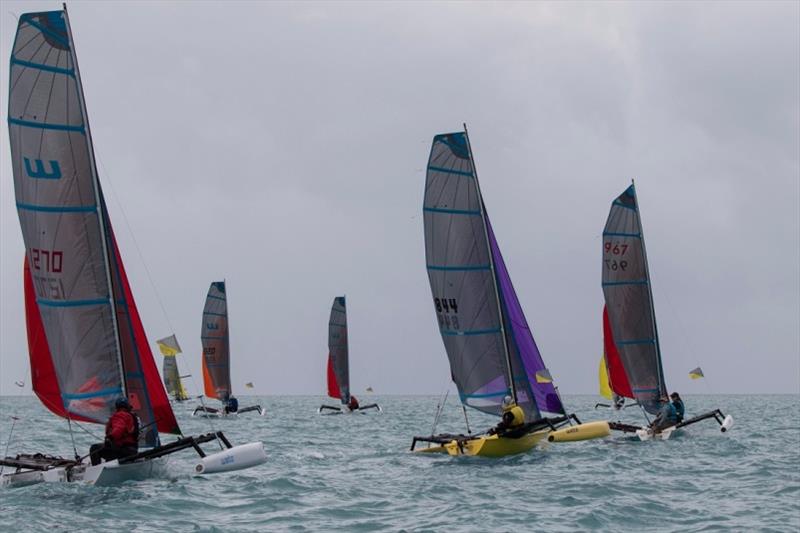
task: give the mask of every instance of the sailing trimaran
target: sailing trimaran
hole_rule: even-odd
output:
[[[448,453],[452,455],[502,456],[527,451],[560,427],[576,421],[579,425],[559,430],[560,440],[581,440],[608,435],[607,423],[581,424],[575,416],[567,414],[541,357],[517,297],[486,212],[465,125],[465,131],[434,136],[428,164],[423,208],[427,270],[440,331],[449,360],[452,378],[458,388],[462,404],[489,414],[501,415],[503,399],[508,395],[523,410],[525,422],[523,428],[502,434],[443,434],[414,438],[410,449],[415,450],[418,441],[430,444],[415,451]],[[545,412],[556,416],[546,417]]]
[[[205,395],[210,398],[219,400],[224,404],[219,408],[202,405],[195,409],[193,415],[209,417],[234,417],[247,412],[256,411],[262,416],[266,413],[260,405],[238,408],[238,402],[233,395],[230,373],[230,349],[229,326],[226,287],[225,280],[212,282],[209,287],[203,312],[201,331],[202,355],[202,366]]]
[[[337,406],[321,405],[318,410],[319,414],[326,410],[331,414],[338,414],[371,409],[382,410],[377,403],[359,406],[350,392],[349,375],[349,345],[346,310],[346,296],[336,296],[333,301],[328,326],[328,343],[329,351],[327,367],[327,374],[328,396],[341,400],[341,407]]]
[[[176,358],[182,351],[175,335],[170,336],[156,341],[164,359],[162,368],[164,384],[168,394],[172,396],[175,401],[180,402],[188,400],[189,396],[182,382],[182,377],[179,372]]]
[[[40,482],[83,482],[103,484],[151,476],[164,467],[165,456],[192,447],[201,457],[196,473],[241,469],[266,461],[262,442],[233,447],[221,432],[183,437],[160,379],[127,278],[98,179],[87,114],[66,6],[63,11],[27,13],[20,17],[11,56],[8,120],[16,203],[26,250],[24,269],[25,308],[33,391],[51,412],[72,421],[105,424],[118,398],[127,398],[141,421],[140,446],[146,449],[131,457],[91,466],[87,456],[70,459],[48,455],[21,454],[0,459],[0,485],[21,485]],[[218,440],[222,451],[206,457],[199,444]],[[181,435],[181,439],[162,445],[159,432]]]
[[[602,284],[605,300],[603,314],[604,356],[608,373],[608,384],[613,393],[619,396],[636,400],[645,414],[656,415],[668,397],[662,366],[661,353],[656,322],[651,283],[639,210],[634,183],[613,201],[603,233],[602,268]],[[668,439],[674,430],[713,417],[720,425],[723,433],[733,425],[733,418],[716,409],[656,432],[649,428],[614,422],[610,423],[611,429],[635,433],[643,440]]]

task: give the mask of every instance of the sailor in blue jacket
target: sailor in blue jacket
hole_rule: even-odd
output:
[[[675,409],[677,418],[677,422],[680,423],[684,420],[685,410],[684,404],[682,400],[677,392],[673,392],[670,396],[672,401],[672,405]]]
[[[664,397],[659,411],[656,417],[653,421],[650,426],[654,432],[659,432],[678,423],[678,416],[674,405],[665,397]]]

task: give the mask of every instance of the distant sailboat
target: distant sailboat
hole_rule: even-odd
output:
[[[163,467],[166,455],[192,447],[202,456],[196,472],[230,470],[234,463],[221,461],[226,457],[234,457],[236,469],[259,464],[266,459],[261,442],[232,447],[221,432],[179,439],[163,445],[158,432],[182,435],[159,376],[126,275],[97,174],[86,109],[66,6],[63,11],[27,13],[20,16],[11,58],[8,118],[16,203],[26,250],[24,269],[25,312],[33,390],[45,406],[56,415],[72,421],[106,424],[117,399],[126,398],[141,421],[139,444],[144,450],[132,456],[91,466],[87,456],[71,459],[39,454],[21,454],[0,459],[0,467],[12,467],[0,476],[0,485],[16,486],[41,482],[83,482],[105,484],[152,476]],[[225,451],[206,456],[197,445],[214,440],[224,443]]]
[[[188,394],[182,382],[177,363],[176,356],[182,352],[179,344],[175,335],[172,335],[156,341],[157,344],[164,358],[162,367],[164,384],[168,394],[172,396],[175,401],[181,402],[189,399]]]
[[[467,133],[467,131],[434,136],[428,165],[423,209],[427,268],[439,329],[449,360],[452,378],[458,388],[462,405],[501,417],[513,404],[522,409],[525,422],[508,430],[465,435],[442,434],[414,438],[411,449],[415,450],[417,443],[426,442],[433,445],[416,451],[448,453],[452,455],[502,456],[527,451],[559,427],[577,420],[576,416],[567,414],[537,347],[514,289],[483,202]],[[571,441],[597,437],[608,432],[607,426],[572,426]],[[549,418],[545,412],[556,415]]]
[[[211,283],[207,296],[203,314],[201,331],[203,380],[205,395],[210,398],[220,400],[223,404],[221,408],[216,408],[203,405],[197,407],[193,414],[197,416],[229,417],[256,410],[261,416],[265,413],[260,404],[239,409],[238,401],[233,395],[230,373],[230,345],[226,285],[224,280]]]
[[[345,296],[334,297],[328,325],[328,342],[329,352],[327,366],[327,376],[328,394],[331,398],[340,399],[341,406],[322,405],[318,410],[319,414],[326,411],[336,414],[344,412],[361,411],[369,409],[381,410],[380,406],[375,403],[361,406],[355,396],[350,393],[349,374],[349,347]]]
[[[612,390],[618,395],[636,400],[646,414],[656,415],[664,403],[669,401],[662,366],[661,352],[657,329],[650,277],[638,204],[635,188],[633,183],[613,201],[603,233],[602,268],[602,284],[605,300],[603,316],[605,356]],[[654,438],[667,439],[674,430],[710,418],[716,419],[723,432],[732,426],[734,420],[717,409],[656,432],[648,428],[619,423],[611,423],[611,429],[635,433],[644,441]]]

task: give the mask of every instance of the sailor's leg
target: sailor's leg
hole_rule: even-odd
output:
[[[100,464],[101,460],[101,452],[105,445],[102,443],[98,443],[90,446],[90,459],[93,466]]]

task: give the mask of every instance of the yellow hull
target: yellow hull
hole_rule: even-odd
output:
[[[522,453],[530,450],[546,437],[551,431],[547,429],[526,434],[518,438],[509,438],[496,435],[476,437],[462,442],[460,447],[458,442],[454,440],[446,444],[413,450],[418,453],[446,453],[452,456],[461,456],[502,457]]]
[[[606,437],[610,435],[610,428],[607,421],[596,421],[573,426],[569,426],[559,430],[550,433],[548,437],[548,442],[572,442]]]

